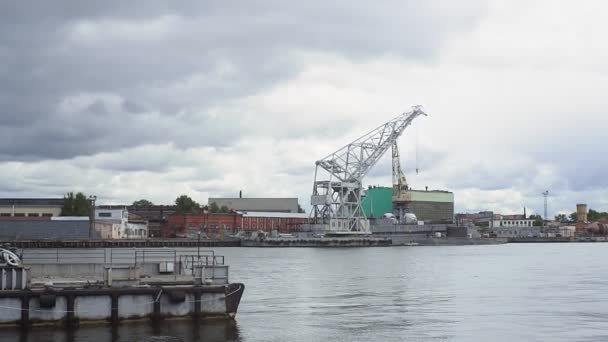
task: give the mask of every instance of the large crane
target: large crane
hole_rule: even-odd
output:
[[[370,234],[369,222],[362,209],[361,203],[363,190],[362,185],[363,178],[391,146],[393,146],[406,127],[410,125],[415,118],[421,115],[427,115],[423,110],[422,106],[413,106],[411,111],[402,114],[324,158],[316,162],[315,175],[311,200],[312,207],[311,216],[311,224],[316,228],[322,228],[326,234]]]

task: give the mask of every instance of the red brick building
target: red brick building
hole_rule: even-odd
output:
[[[174,214],[168,217],[167,222],[161,226],[161,236],[167,238],[196,238],[200,229],[208,237],[216,236],[220,234],[225,230],[232,232],[240,230],[241,219],[242,215],[234,212],[232,213],[219,213],[197,214]]]
[[[229,213],[187,214],[188,215],[179,214],[174,214],[168,217],[166,223],[161,226],[161,236],[167,238],[197,238],[199,230],[207,237],[217,237],[225,231],[231,232],[244,231],[263,231],[270,232],[275,230],[281,233],[288,233],[298,231],[301,225],[307,222],[308,218],[307,214],[293,213],[259,212],[233,212]]]
[[[270,232],[275,230],[281,233],[289,233],[298,231],[301,225],[307,223],[308,219],[308,215],[303,213],[289,213],[267,212],[247,212],[242,214],[242,222],[241,226],[244,231],[263,231]]]

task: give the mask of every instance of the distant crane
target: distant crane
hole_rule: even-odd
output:
[[[548,220],[548,202],[549,190],[547,190],[542,193],[542,194],[544,198],[544,220]]]
[[[322,227],[326,234],[370,234],[369,221],[363,211],[361,204],[363,192],[362,181],[365,176],[390,147],[394,145],[397,139],[416,117],[426,114],[421,106],[413,106],[411,111],[402,114],[361,137],[326,157],[316,162],[315,174],[311,199],[311,225]]]

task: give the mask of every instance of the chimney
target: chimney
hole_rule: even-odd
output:
[[[527,219],[526,209],[524,206],[523,210],[524,208],[524,219]]]
[[[242,198],[242,190],[240,190],[239,193],[239,198]]]

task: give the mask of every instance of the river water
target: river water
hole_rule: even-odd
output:
[[[480,246],[406,247],[378,248],[288,248],[274,249],[252,248],[217,248],[216,253],[225,256],[230,267],[231,282],[245,282],[246,288],[236,320],[232,322],[215,322],[167,321],[156,327],[146,322],[126,324],[114,329],[109,326],[85,326],[69,331],[51,328],[37,328],[21,333],[8,329],[0,330],[0,341],[42,342],[127,341],[333,341],[593,341],[608,340],[608,244],[515,244]]]

